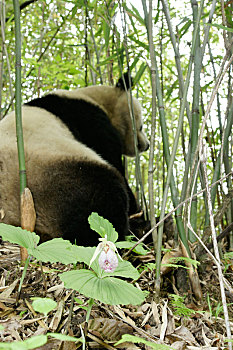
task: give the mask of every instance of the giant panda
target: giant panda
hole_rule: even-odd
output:
[[[35,230],[41,237],[42,241],[56,237],[62,237],[80,245],[97,245],[99,236],[89,228],[88,217],[92,212],[96,212],[111,222],[117,231],[121,240],[128,231],[129,226],[128,216],[138,211],[137,204],[124,176],[124,169],[122,163],[122,155],[135,156],[133,133],[130,111],[129,81],[125,75],[126,91],[121,78],[114,87],[106,86],[91,86],[70,91],[66,90],[57,90],[45,96],[26,103],[22,108],[22,114],[26,164],[28,185],[33,195],[37,217]],[[20,226],[19,184],[17,150],[15,131],[15,113],[11,112],[0,123],[0,207],[2,215],[0,222]],[[139,103],[134,97],[132,101],[136,124],[139,152],[147,150],[149,144],[142,128],[141,111]]]

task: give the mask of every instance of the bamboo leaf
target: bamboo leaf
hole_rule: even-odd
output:
[[[207,23],[207,25],[215,27],[218,29],[222,29],[228,31],[229,32],[233,32],[233,28],[231,28],[218,24],[211,23]]]

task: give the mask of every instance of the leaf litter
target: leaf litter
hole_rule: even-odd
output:
[[[161,345],[168,345],[172,349],[182,350],[187,349],[191,350],[202,349],[226,349],[228,343],[224,342],[226,335],[225,324],[221,308],[220,291],[216,270],[211,261],[206,261],[203,269],[199,271],[203,295],[203,300],[197,303],[192,298],[192,294],[189,289],[185,292],[179,288],[174,271],[163,277],[161,297],[158,303],[152,300],[154,281],[154,272],[144,268],[136,284],[141,290],[150,291],[149,296],[143,304],[137,307],[129,305],[123,307],[119,305],[111,306],[96,302],[92,309],[87,332],[87,343],[88,349],[150,349],[155,348],[146,345],[150,342]],[[33,336],[43,335],[49,332],[65,334],[79,338],[85,326],[85,318],[88,299],[78,293],[65,289],[57,274],[67,271],[72,267],[57,263],[40,265],[35,259],[30,264],[23,285],[20,297],[16,305],[18,287],[23,268],[20,264],[20,251],[18,246],[3,241],[0,245],[0,343],[26,340]],[[82,349],[82,344],[53,338],[49,338],[48,343],[36,349],[44,350],[61,349],[65,350]],[[35,311],[32,306],[33,297],[50,298],[57,302],[57,307],[46,316]],[[188,315],[184,315],[184,310],[178,308],[176,302],[172,303],[170,298],[171,294],[185,297],[185,307],[192,311]],[[146,257],[134,256],[137,266],[141,266],[141,270],[148,263],[154,263],[153,254],[149,253]],[[136,343],[127,342],[115,346],[116,342],[120,340],[122,336],[126,334],[142,338],[144,343]],[[231,326],[233,331],[233,296],[228,292],[227,297]],[[232,268],[229,264],[228,281],[232,284],[233,279]],[[185,268],[181,273],[185,274]]]

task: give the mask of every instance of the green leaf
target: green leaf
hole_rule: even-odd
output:
[[[30,232],[26,230],[24,230],[20,227],[17,227],[9,225],[2,223],[0,223],[0,236],[2,236],[2,239],[19,245],[25,248],[33,248],[39,243],[40,237],[33,232]]]
[[[49,298],[45,298],[33,297],[34,298],[30,298],[33,300],[32,305],[33,309],[37,312],[44,313],[42,314],[46,315],[51,311],[56,308],[57,304],[56,301],[53,300]]]
[[[147,67],[147,64],[146,63],[142,63],[139,68],[139,70],[138,70],[136,75],[133,80],[135,85],[139,82],[144,72]]]
[[[130,249],[138,242],[128,241],[124,241],[120,242],[117,242],[116,244],[117,248],[124,249]],[[138,245],[132,250],[138,254],[142,255],[146,255],[149,251],[149,250],[144,249],[142,244],[140,244]]]
[[[115,270],[114,272],[108,273],[103,272],[103,276],[115,276],[127,278],[132,278],[133,280],[138,279],[140,275],[137,269],[128,261],[123,260],[119,260],[119,262],[118,266]]]
[[[35,349],[46,344],[47,342],[47,336],[45,335],[37,335],[39,336],[34,336],[24,341],[20,341],[9,343],[0,343],[0,349],[15,350],[26,350]]]
[[[47,336],[49,336],[62,341],[66,341],[79,342],[83,342],[83,340],[80,336],[80,338],[77,338],[70,336],[58,333],[47,333]]]
[[[117,240],[118,236],[118,235],[113,226],[107,219],[105,219],[97,214],[97,213],[94,212],[89,216],[88,221],[92,230],[93,230],[100,234],[103,239],[107,234],[107,240],[114,242]]]
[[[158,344],[151,342],[139,337],[126,334],[124,335],[123,335],[121,340],[116,343],[115,345],[117,345],[121,344],[125,342],[140,343],[144,344],[153,349],[162,350],[170,350],[174,349],[170,346],[159,344]]]
[[[43,243],[37,247],[36,248],[28,249],[28,253],[35,257],[36,259],[41,261],[44,262],[52,262],[50,263],[60,262],[64,264],[75,263],[77,262],[77,259],[72,249],[73,247],[70,241],[64,240],[61,238],[56,238],[49,241]]]
[[[143,18],[141,16],[139,12],[136,7],[134,7],[131,3],[132,10],[127,7],[126,3],[123,3],[123,6],[127,12],[127,13],[129,17],[131,16],[135,18],[141,25],[145,26],[145,22]]]
[[[72,253],[75,257],[76,261],[85,263],[85,264],[89,266],[90,262],[95,251],[96,247],[87,247],[77,246],[73,245],[72,248]],[[94,263],[96,263],[96,259],[91,266],[93,268],[95,265],[98,266]]]
[[[108,50],[109,44],[110,28],[107,22],[108,21],[103,21],[102,24],[103,29],[104,33],[105,44],[106,50]]]
[[[131,35],[128,36],[132,39],[130,40],[134,41],[137,45],[138,43],[138,46],[143,48],[147,51],[149,52],[149,45],[145,43],[144,42],[137,39],[133,36]]]
[[[126,282],[116,278],[110,277],[106,277],[102,278],[97,277],[95,273],[91,271],[81,269],[83,270],[75,270],[63,273],[64,274],[59,275],[60,279],[64,282],[66,288],[71,288],[86,296],[91,298],[96,299],[106,304],[114,305],[118,304],[122,304],[124,305],[129,304],[136,305],[140,304],[144,301],[145,297],[142,291],[136,288],[130,284]]]
[[[218,24],[211,23],[207,23],[207,25],[215,27],[219,29],[221,29],[231,32],[233,32],[233,28],[231,28]]]
[[[47,336],[45,335],[37,335],[39,336],[34,336],[24,341],[24,343],[27,347],[27,349],[34,349],[44,345],[47,343]]]
[[[10,343],[5,343],[1,344],[0,342],[0,349],[15,350],[27,350],[27,349],[26,345],[22,342],[14,342]]]

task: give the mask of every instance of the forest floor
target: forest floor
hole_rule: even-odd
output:
[[[141,276],[136,285],[143,290],[151,292],[142,306],[109,306],[97,302],[93,305],[87,331],[87,349],[153,349],[154,347],[144,343],[126,343],[114,346],[123,334],[130,334],[142,338],[155,344],[161,344],[160,349],[166,344],[172,349],[227,349],[225,320],[223,313],[217,270],[210,259],[202,263],[199,275],[203,296],[201,302],[197,303],[193,297],[188,284],[186,289],[179,281],[179,274],[186,276],[186,270],[181,268],[171,272],[163,278],[160,301],[156,304],[152,299],[154,284],[154,272],[148,269],[142,269],[149,263],[154,263],[154,258],[152,254],[141,257],[132,256],[135,265],[142,266]],[[0,345],[4,342],[21,341],[36,335],[46,334],[47,332],[62,333],[79,338],[81,334],[81,327],[84,327],[86,314],[87,299],[83,296],[66,289],[57,275],[70,268],[61,264],[45,264],[41,265],[36,261],[31,262],[25,277],[18,303],[16,303],[18,288],[23,269],[20,265],[20,252],[17,246],[3,241],[0,246]],[[46,316],[36,312],[32,307],[32,297],[47,297],[57,301],[57,308]],[[42,350],[61,349],[65,350],[82,349],[82,344],[58,340],[50,337],[47,344],[37,348]],[[233,334],[233,296],[228,293],[227,300],[231,329]],[[229,264],[226,276],[231,285],[233,281],[232,265]],[[184,298],[182,302],[175,297],[179,295]]]

